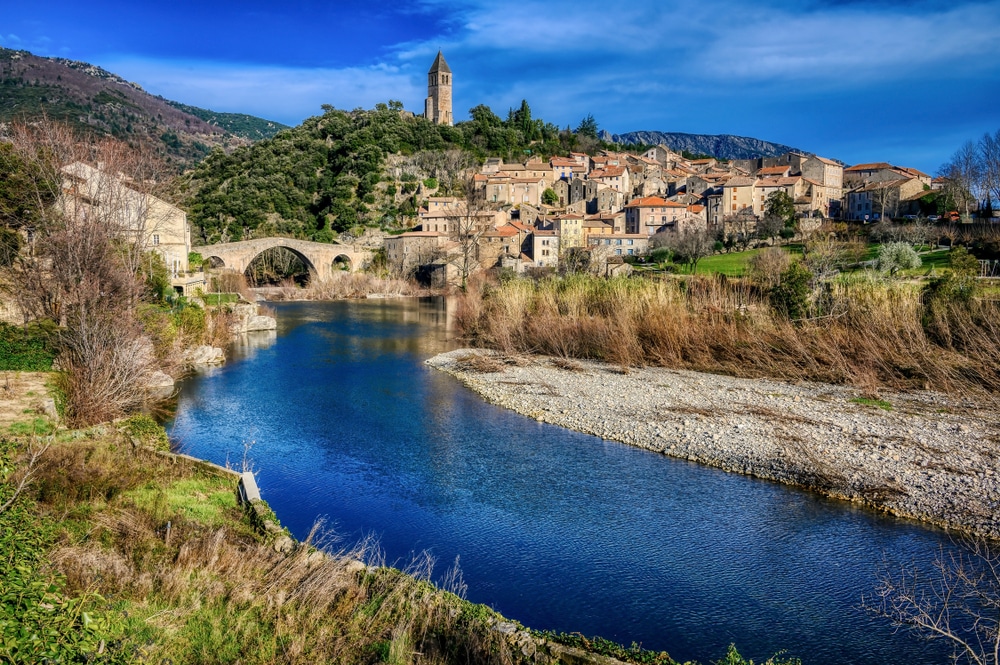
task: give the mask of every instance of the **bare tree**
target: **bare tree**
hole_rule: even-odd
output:
[[[993,135],[987,133],[981,138],[978,145],[985,196],[989,197],[1000,205],[1000,129]]]
[[[982,164],[977,146],[971,141],[967,141],[952,155],[951,160],[942,167],[941,171],[947,179],[946,193],[959,207],[964,209],[963,219],[969,218],[973,204],[981,200],[981,191],[984,181]]]
[[[48,317],[62,324],[60,364],[66,371],[63,381],[68,421],[74,425],[86,425],[121,416],[143,403],[149,378],[156,369],[153,348],[136,316],[136,307],[143,295],[144,277],[141,270],[148,210],[145,206],[151,172],[146,157],[114,142],[89,143],[55,123],[41,122],[30,127],[17,125],[12,133],[14,151],[32,168],[33,177],[26,187],[31,195],[34,244],[6,270],[6,281],[18,285],[19,300],[27,317]],[[89,158],[102,168],[87,165]]]
[[[898,206],[898,192],[897,181],[887,180],[869,183],[868,190],[873,202],[873,208],[878,206],[881,221],[885,221],[887,209],[889,210],[889,218],[895,217]]]
[[[711,254],[714,250],[714,239],[706,230],[698,230],[684,233],[668,232],[662,232],[655,235],[650,242],[651,248],[666,247],[674,253],[675,258],[688,266],[691,272],[695,272],[699,260]]]
[[[770,240],[772,244],[785,227],[785,221],[779,216],[770,214],[766,214],[762,220],[757,225],[756,231],[759,238],[763,240]]]
[[[757,219],[750,209],[743,209],[737,213],[725,216],[723,220],[723,226],[726,234],[730,236],[735,244],[743,251],[747,249],[755,237],[757,226]]]
[[[452,207],[452,212],[448,216],[449,235],[454,244],[454,248],[448,255],[448,262],[458,269],[462,291],[466,289],[469,276],[479,268],[479,245],[482,235],[492,227],[492,219],[485,198],[485,192],[477,187],[470,174],[461,183],[461,200]]]
[[[952,644],[954,661],[986,665],[1000,665],[1000,554],[983,538],[963,541],[961,551],[946,553],[940,550],[929,573],[911,566],[891,567],[885,564],[880,572],[878,585],[873,595],[862,600],[864,608],[874,615],[886,618],[898,627],[912,630],[930,639],[944,639]]]

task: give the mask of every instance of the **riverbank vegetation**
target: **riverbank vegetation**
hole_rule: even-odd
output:
[[[0,559],[6,564],[0,580],[0,657],[16,662],[111,663],[151,662],[248,663],[553,663],[570,646],[575,662],[588,662],[588,654],[602,654],[633,663],[675,664],[667,654],[622,647],[606,640],[569,635],[531,634],[488,608],[463,600],[464,584],[457,566],[436,577],[432,559],[420,555],[404,571],[386,566],[375,544],[369,541],[345,550],[318,526],[310,541],[283,552],[275,547],[283,533],[258,530],[237,504],[233,474],[163,452],[164,431],[144,416],[123,421],[80,430],[46,427],[0,437]],[[733,649],[723,662],[746,665]]]
[[[462,297],[458,323],[471,342],[507,353],[538,353],[564,358],[586,358],[606,361],[623,367],[653,365],[735,375],[852,384],[875,396],[879,389],[924,389],[994,395],[1000,390],[1000,304],[980,294],[973,270],[979,265],[962,250],[955,250],[947,273],[922,285],[870,273],[845,277],[824,277],[816,265],[788,258],[760,267],[753,276],[739,280],[718,276],[692,276],[649,279],[634,277],[601,278],[580,274],[534,280],[513,278],[497,284],[481,283]]]
[[[147,198],[161,181],[160,163],[140,149],[108,139],[97,140],[76,135],[66,127],[49,121],[29,125],[13,124],[9,131],[9,141],[0,144],[0,172],[6,185],[0,189],[0,221],[3,237],[16,239],[0,261],[0,294],[27,323],[22,326],[0,325],[0,370],[45,371],[57,365],[61,371],[55,378],[63,418],[72,426],[85,426],[125,416],[142,407],[158,371],[177,377],[185,370],[184,349],[202,344],[226,342],[229,320],[222,308],[210,310],[174,294],[165,260],[147,245],[156,221],[149,219]],[[68,203],[63,189],[67,176],[61,168],[75,162],[100,163],[119,178],[99,182],[102,205]],[[123,194],[121,182],[128,182],[130,195]]]

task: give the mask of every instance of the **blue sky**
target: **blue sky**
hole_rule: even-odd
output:
[[[753,136],[851,162],[888,161],[934,173],[964,141],[1000,129],[1000,2],[917,0],[778,0],[766,3],[684,0],[608,3],[591,0],[529,0],[512,3],[463,0],[417,0],[406,2],[286,0],[282,1],[127,3],[4,0],[0,18],[0,46],[90,62],[135,81],[154,94],[218,111],[245,112],[295,125],[326,103],[348,110],[398,98],[409,109],[422,112],[427,70],[440,47],[454,72],[455,119],[465,119],[471,107],[484,102],[501,115],[527,98],[534,115],[564,127],[592,112],[601,127],[617,134],[639,129]]]

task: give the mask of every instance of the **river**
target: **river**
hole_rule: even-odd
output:
[[[717,661],[731,642],[758,663],[782,649],[809,665],[942,663],[947,661],[944,643],[920,641],[859,610],[862,595],[872,590],[880,561],[929,563],[940,547],[953,548],[947,534],[791,488],[695,465],[528,419],[486,403],[453,378],[423,365],[425,358],[453,347],[444,299],[277,304],[278,333],[258,333],[233,346],[228,364],[201,372],[183,382],[168,430],[177,450],[220,463],[253,464],[263,496],[294,535],[304,539],[319,518],[345,548],[367,537],[375,537],[387,562],[404,568],[426,550],[436,559],[435,580],[458,558],[470,601],[485,603],[532,628],[584,633],[667,651],[677,660]]]

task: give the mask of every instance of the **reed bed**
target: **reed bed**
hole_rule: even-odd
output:
[[[929,389],[995,395],[1000,387],[1000,310],[994,301],[939,302],[929,307],[919,285],[862,278],[826,283],[814,296],[813,308],[824,314],[791,322],[770,306],[768,291],[750,281],[711,277],[653,280],[624,277],[609,279],[577,275],[538,281],[516,280],[468,290],[459,309],[458,324],[471,343],[509,353],[533,353],[565,358],[597,359],[627,368],[651,365],[741,376],[817,381],[854,385],[872,395],[883,389]]]

